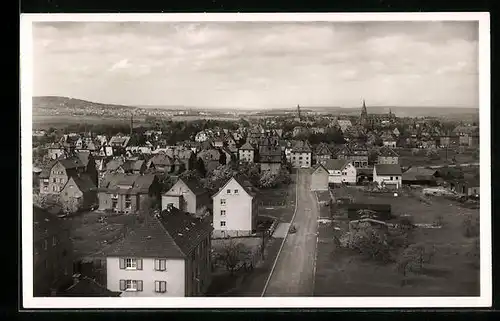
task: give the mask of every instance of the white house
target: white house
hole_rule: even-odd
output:
[[[251,144],[247,141],[244,145],[240,147],[239,152],[239,160],[241,161],[245,161],[250,163],[254,161],[254,149]]]
[[[183,211],[190,213],[197,213],[201,210],[206,210],[210,207],[211,203],[210,197],[207,190],[205,190],[197,180],[189,180],[180,178],[167,192],[162,195],[161,205],[162,211],[168,208],[169,204]]]
[[[350,161],[342,159],[330,159],[322,161],[322,165],[328,170],[329,174],[329,183],[338,184],[343,184],[341,183],[350,184],[355,184],[357,180],[357,170]]]
[[[174,208],[171,208],[155,216],[147,217],[142,225],[137,226],[127,233],[126,237],[112,244],[110,248],[105,249],[102,253],[106,256],[107,288],[112,291],[121,292],[121,297],[172,297],[201,296],[206,292],[211,280],[211,266],[210,259],[211,245],[210,236],[212,229],[209,221],[201,220]]]
[[[402,184],[402,174],[401,167],[397,164],[378,164],[374,166],[373,173],[373,181],[378,183],[379,186],[385,186],[391,188],[399,189]]]
[[[312,160],[312,151],[310,146],[307,141],[297,141],[295,143],[290,151],[290,156],[289,160],[293,168],[310,168]]]
[[[201,131],[197,133],[195,137],[195,141],[198,142],[205,142],[209,138],[206,132],[205,131]]]
[[[248,236],[255,232],[258,212],[258,207],[256,190],[245,176],[241,175],[237,175],[230,178],[216,194],[212,196],[213,202],[213,225],[214,229],[213,234],[214,238],[238,236]]]

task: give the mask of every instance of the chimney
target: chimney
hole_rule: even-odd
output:
[[[81,274],[80,273],[76,273],[72,275],[73,279],[73,285],[76,285],[78,282],[79,284],[79,282],[81,278]]]

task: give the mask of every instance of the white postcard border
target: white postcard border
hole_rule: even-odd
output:
[[[84,308],[97,309],[117,308],[121,309],[140,308],[324,308],[386,308],[489,307],[492,303],[491,228],[491,203],[490,104],[490,21],[488,12],[474,12],[454,13],[445,13],[250,13],[208,13],[172,14],[22,14],[20,28],[21,122],[22,214],[22,295],[22,306],[27,309],[80,309]],[[32,150],[31,146],[32,118],[32,23],[41,21],[99,21],[103,22],[118,21],[170,21],[175,22],[192,21],[244,21],[309,22],[328,21],[337,22],[370,21],[479,21],[480,145],[480,176],[481,180],[480,223],[480,271],[481,289],[479,297],[338,297],[262,298],[258,297],[248,298],[225,297],[221,298],[156,298],[152,297],[136,298],[63,298],[59,297],[35,298],[32,291],[33,271],[32,184]]]

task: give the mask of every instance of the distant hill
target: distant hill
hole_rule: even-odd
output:
[[[32,104],[33,109],[35,110],[39,108],[50,109],[59,109],[70,108],[74,109],[87,108],[91,107],[94,108],[115,108],[136,109],[137,107],[121,105],[96,103],[84,100],[66,97],[56,96],[37,96],[33,97]]]
[[[33,110],[35,113],[37,109],[51,109],[58,110],[70,109],[74,110],[91,108],[100,109],[151,109],[170,110],[186,110],[207,111],[225,113],[237,110],[243,112],[260,112],[266,115],[268,111],[274,115],[279,112],[288,113],[296,111],[296,107],[286,108],[257,108],[253,109],[247,108],[241,108],[227,109],[229,108],[208,107],[153,105],[131,106],[112,104],[105,104],[67,97],[55,96],[38,96],[33,98]],[[478,117],[479,113],[479,108],[435,107],[419,107],[377,106],[367,106],[368,114],[381,114],[388,113],[390,109],[397,117],[429,117],[462,118]],[[359,115],[361,107],[350,107],[352,108],[329,106],[301,106],[301,111],[304,112],[310,111],[338,115]]]

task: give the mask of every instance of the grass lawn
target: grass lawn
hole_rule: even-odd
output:
[[[277,218],[281,222],[290,222],[293,216],[295,204],[295,184],[291,183],[290,185],[286,186],[282,186],[278,188],[261,190],[259,194],[259,215],[264,216],[269,216]],[[292,179],[294,179],[294,175],[292,175]]]
[[[77,215],[65,218],[64,219],[70,230],[70,236],[73,242],[74,252],[77,257],[82,257],[90,255],[100,250],[105,246],[110,244],[121,237],[123,237],[126,227],[132,224],[136,221],[136,217],[132,215],[128,216],[126,215],[106,216],[104,223],[99,222],[99,217],[106,215],[94,212],[85,212]]]
[[[436,229],[417,228],[412,234],[412,243],[424,243],[435,246],[436,252],[431,262],[424,266],[425,270],[419,274],[411,274],[406,279],[406,285],[402,285],[403,276],[397,272],[395,263],[381,264],[364,258],[348,249],[336,248],[332,239],[335,232],[329,224],[319,224],[319,231],[315,292],[315,296],[479,296],[479,270],[472,265],[480,259],[468,256],[467,253],[474,244],[475,238],[466,238],[462,232],[462,223],[464,215],[479,216],[479,210],[462,208],[452,201],[442,198],[430,198],[431,204],[427,204],[412,196],[370,195],[354,188],[347,188],[342,190],[342,194],[349,194],[354,197],[356,201],[368,201],[376,203],[391,203],[393,214],[397,215],[408,214],[413,216],[415,223],[422,223],[433,224],[437,215],[441,215],[443,223],[442,228]]]

